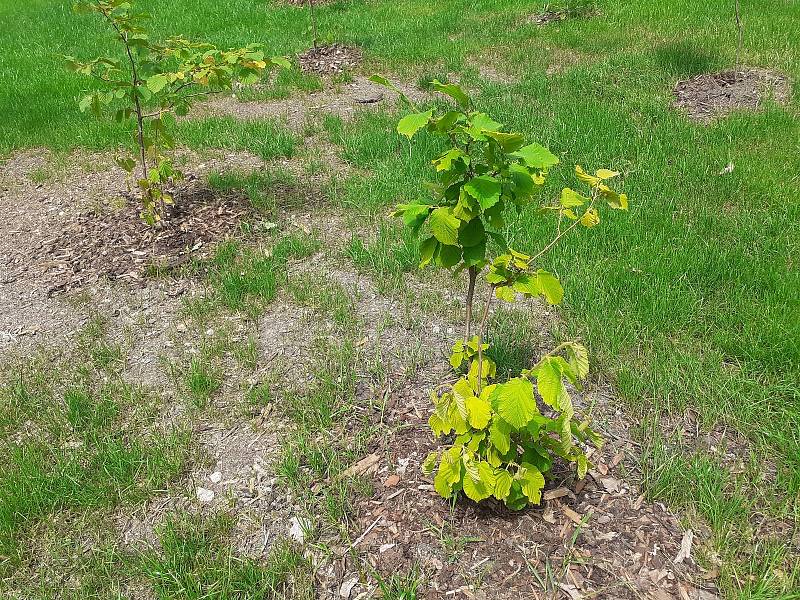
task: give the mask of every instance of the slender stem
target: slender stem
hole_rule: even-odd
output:
[[[482,372],[483,360],[483,352],[482,345],[487,332],[489,313],[496,286],[491,284],[489,291],[489,295],[485,307],[478,334],[478,367],[477,371],[478,379],[478,396],[482,392],[483,380]]]
[[[563,230],[558,232],[555,238],[549,243],[539,252],[530,259],[529,263],[532,264],[539,258],[552,248],[558,241],[580,224],[580,219],[577,219],[570,224],[570,226]],[[587,210],[593,208],[597,197],[598,191],[596,186],[593,191],[591,200]]]
[[[139,155],[143,179],[148,179],[148,172],[146,158],[146,151],[144,143],[143,122],[143,116],[142,109],[138,94],[138,88],[142,82],[139,78],[135,61],[130,46],[128,39],[128,32],[121,31],[118,25],[109,14],[103,13],[110,23],[123,43],[132,71],[132,84],[133,88],[132,92],[133,96],[137,121],[137,139],[139,147]]]
[[[314,0],[308,0],[308,4],[309,6],[313,32],[313,47],[316,49],[318,46],[318,38],[316,18],[314,8]]]
[[[471,330],[472,314],[475,285],[478,273],[476,266],[472,266],[468,268],[469,282],[466,299],[466,313],[465,342],[469,341],[471,337]]]
[[[743,29],[740,12],[740,0],[735,0],[735,17],[737,29],[737,39],[736,62],[737,77],[740,66],[740,59],[743,42]]]

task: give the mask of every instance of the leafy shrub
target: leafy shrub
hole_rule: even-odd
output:
[[[151,224],[162,219],[165,206],[172,203],[172,197],[164,187],[183,176],[163,154],[162,149],[174,147],[174,141],[167,128],[167,116],[186,115],[195,100],[216,92],[230,89],[235,80],[245,84],[258,82],[266,70],[276,66],[289,67],[289,61],[279,57],[266,57],[262,47],[255,45],[221,51],[211,44],[192,42],[182,37],[171,38],[162,43],[152,41],[144,26],[148,16],[135,10],[130,0],[82,0],[74,5],[75,12],[97,14],[106,21],[123,50],[124,60],[103,56],[84,63],[71,56],[65,57],[69,68],[83,75],[91,76],[100,86],[80,99],[79,108],[83,111],[90,111],[99,117],[108,109],[117,122],[131,122],[134,126],[135,157],[128,156],[117,159],[117,164],[132,175],[138,163],[140,177],[137,181],[142,195],[142,218]]]
[[[538,501],[555,456],[576,464],[578,476],[583,478],[589,466],[583,445],[603,443],[586,421],[577,419],[569,393],[570,386],[579,389],[589,370],[588,351],[576,342],[563,343],[515,377],[496,383],[496,365],[486,353],[490,346],[485,340],[492,299],[513,303],[519,294],[525,298],[540,297],[550,304],[560,304],[564,291],[556,276],[535,266],[538,260],[575,227],[595,227],[600,221],[597,205],[604,203],[615,209],[627,210],[627,197],[612,190],[607,182],[620,174],[603,168],[590,175],[577,165],[574,172],[585,192],[564,187],[556,203],[542,207],[557,216],[556,234],[532,257],[509,247],[503,234],[506,211],[513,207],[519,210],[534,203],[550,169],[560,163],[559,158],[539,143],[527,143],[522,134],[508,131],[486,113],[475,110],[472,99],[457,85],[432,81],[432,89],[450,97],[457,105],[446,110],[416,111],[401,118],[396,130],[410,140],[423,130],[448,141],[450,147],[432,161],[438,177],[429,186],[430,196],[398,205],[394,213],[416,232],[426,225],[428,233],[420,243],[421,267],[431,264],[468,274],[464,338],[455,341],[449,361],[460,376],[454,384],[444,383],[431,393],[434,411],[428,421],[434,434],[453,440],[441,451],[430,453],[422,466],[427,475],[436,470],[435,490],[446,499],[461,493],[478,502],[492,496],[516,510]],[[477,278],[483,272],[489,289],[476,335],[473,335],[473,304]],[[399,91],[387,79],[375,75],[371,80]],[[495,245],[502,251],[492,259],[488,252]]]

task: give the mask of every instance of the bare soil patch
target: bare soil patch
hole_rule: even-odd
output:
[[[790,83],[786,76],[768,69],[752,68],[753,69],[731,70],[708,74],[702,74],[677,83],[674,90],[675,99],[674,106],[683,111],[692,119],[706,123],[739,109],[756,110],[766,101],[771,99],[780,104],[788,103],[790,95]]]
[[[559,22],[567,19],[569,16],[566,11],[545,11],[543,12],[531,15],[527,18],[526,22],[537,25],[542,26],[555,22]]]
[[[362,51],[356,47],[336,43],[336,44],[316,46],[298,55],[299,66],[304,72],[315,73],[321,75],[335,75],[350,71],[359,65],[362,59]]]
[[[231,96],[219,97],[196,107],[190,118],[201,118],[211,116],[229,116],[244,120],[275,118],[284,120],[288,127],[296,131],[301,131],[310,120],[319,115],[332,114],[347,119],[351,118],[360,110],[372,107],[385,106],[398,98],[398,94],[370,81],[366,77],[357,76],[352,81],[318,92],[299,97],[267,102],[257,101],[242,102]],[[428,97],[426,93],[409,84],[401,84],[397,87],[413,101],[420,101]]]

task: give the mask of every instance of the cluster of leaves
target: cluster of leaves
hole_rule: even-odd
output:
[[[289,67],[287,59],[267,56],[259,45],[221,50],[210,44],[193,42],[181,37],[171,38],[163,42],[151,41],[145,26],[148,15],[135,9],[129,0],[83,0],[74,5],[75,12],[97,14],[107,22],[124,51],[124,58],[101,57],[85,62],[70,56],[65,57],[69,69],[92,78],[100,85],[80,100],[79,106],[82,111],[90,111],[98,117],[109,112],[117,122],[131,122],[135,125],[133,143],[137,149],[136,158],[128,156],[118,158],[117,163],[132,175],[138,163],[140,175],[137,181],[142,197],[142,218],[152,224],[162,218],[164,206],[173,202],[166,186],[183,176],[162,153],[164,148],[173,148],[175,142],[168,130],[166,119],[187,114],[193,102],[209,94],[230,89],[235,81],[245,84],[258,82],[266,71],[276,66]]]
[[[465,371],[454,384],[445,384],[443,393],[432,392],[434,410],[429,423],[436,437],[452,435],[455,440],[442,451],[430,454],[422,467],[429,475],[436,469],[435,488],[446,499],[462,492],[476,502],[493,496],[515,510],[538,501],[555,456],[577,465],[577,474],[583,478],[588,468],[585,444],[601,445],[601,437],[576,415],[567,387],[579,388],[589,369],[587,350],[575,342],[564,343],[530,369],[504,382],[493,382],[497,367],[485,353],[491,347],[485,340],[492,299],[514,302],[519,297],[541,297],[550,304],[559,304],[565,294],[557,276],[535,266],[538,259],[577,226],[593,227],[601,221],[597,207],[602,202],[615,209],[627,210],[627,195],[615,192],[607,183],[620,173],[602,168],[591,175],[576,165],[575,176],[587,189],[584,193],[565,187],[554,204],[542,206],[539,192],[550,170],[561,160],[541,143],[527,143],[522,133],[506,131],[503,125],[475,108],[472,99],[458,85],[432,81],[431,88],[454,99],[456,106],[413,112],[400,119],[396,131],[410,140],[423,130],[447,140],[449,147],[432,161],[437,174],[427,197],[398,205],[393,213],[416,231],[428,227],[420,245],[421,267],[431,264],[468,274],[465,337],[454,344],[450,363],[457,372]],[[506,211],[512,208],[519,210],[534,203],[546,212],[557,212],[557,228],[553,238],[533,257],[509,247],[503,234]],[[471,336],[473,304],[476,278],[484,272],[488,293],[477,335]],[[373,81],[400,91],[380,75],[372,77]],[[489,256],[493,247],[501,251],[493,259]]]
[[[461,366],[461,361],[468,360],[470,364],[467,375],[462,376],[441,395],[432,392],[434,410],[428,422],[436,436],[454,434],[454,441],[446,450],[429,454],[422,468],[429,475],[438,464],[434,485],[438,493],[447,499],[462,491],[472,500],[481,501],[491,496],[506,503],[511,509],[520,509],[531,503],[538,503],[554,456],[576,463],[579,477],[583,477],[588,469],[588,458],[579,443],[601,444],[601,439],[589,426],[587,421],[577,422],[567,384],[579,387],[590,366],[585,348],[573,342],[564,344],[540,360],[534,367],[503,383],[489,383],[495,376],[495,364],[487,357],[482,358],[486,368],[478,367],[478,336],[465,344],[461,339],[454,346],[450,364]],[[538,400],[549,409],[548,414],[541,412]],[[478,371],[483,371],[485,376],[478,378]]]

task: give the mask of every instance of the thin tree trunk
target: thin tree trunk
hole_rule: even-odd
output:
[[[308,0],[308,3],[310,11],[310,16],[312,24],[313,36],[313,47],[316,49],[318,46],[318,38],[316,18],[314,8],[314,0]]]
[[[487,331],[489,314],[492,301],[494,296],[495,286],[490,286],[489,295],[485,307],[478,335],[478,367],[477,371],[478,379],[478,395],[482,392],[483,379],[482,375],[483,357],[483,351],[482,347]]]
[[[471,337],[471,328],[474,293],[478,272],[476,267],[473,266],[468,268],[469,282],[466,299],[466,312],[465,343],[469,341]]]
[[[736,62],[736,74],[737,78],[740,67],[740,61],[743,43],[743,29],[740,12],[740,0],[735,0],[735,17],[737,29],[737,39]]]

